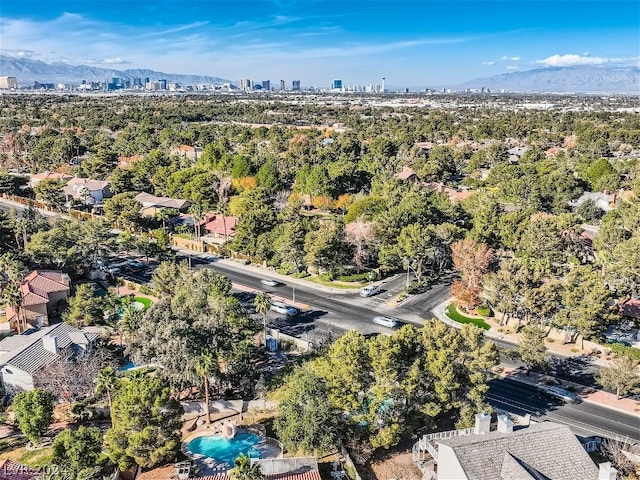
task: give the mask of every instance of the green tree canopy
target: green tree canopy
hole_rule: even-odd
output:
[[[37,444],[46,432],[53,418],[54,398],[51,393],[43,390],[36,389],[31,391],[18,393],[13,400],[13,408],[20,430],[33,444]]]

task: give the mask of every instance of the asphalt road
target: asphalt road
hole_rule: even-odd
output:
[[[552,421],[567,425],[578,435],[587,437],[592,436],[599,436],[611,438],[628,439],[640,442],[640,417],[619,412],[608,408],[585,402],[578,404],[566,404],[560,400],[548,397],[535,387],[506,379],[496,379],[489,382],[490,389],[487,395],[487,400],[494,408],[521,415],[529,414],[537,421]]]
[[[221,262],[211,258],[206,260],[193,256],[191,260],[193,268],[210,268],[219,273],[228,276],[232,282],[238,284],[285,298],[292,301],[295,293],[295,301],[309,306],[307,312],[285,322],[279,321],[280,326],[302,338],[317,329],[329,333],[336,337],[348,330],[356,330],[364,334],[391,333],[390,329],[375,324],[371,321],[375,315],[387,315],[420,327],[425,319],[432,318],[431,309],[449,297],[449,286],[446,282],[433,286],[429,291],[412,298],[411,303],[393,308],[386,306],[387,301],[404,287],[404,280],[396,278],[384,286],[381,293],[373,297],[363,298],[356,292],[333,293],[293,282],[281,283],[275,287],[268,287],[261,283],[259,274],[235,267],[231,262]]]

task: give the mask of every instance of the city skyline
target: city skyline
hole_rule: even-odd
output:
[[[640,9],[636,1],[561,1],[537,0],[470,2],[399,1],[395,2],[272,1],[252,0],[232,5],[227,2],[198,2],[188,5],[145,0],[133,3],[116,0],[108,3],[71,1],[59,2],[37,1],[27,4],[12,0],[4,0],[0,25],[1,53],[16,57],[117,68],[147,68],[167,72],[217,76],[236,81],[242,78],[281,80],[300,79],[304,85],[326,86],[339,77],[346,84],[378,84],[384,76],[388,86],[442,85],[459,83],[474,78],[549,66],[635,66],[639,65],[638,20]]]

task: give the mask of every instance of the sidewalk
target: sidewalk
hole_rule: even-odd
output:
[[[560,381],[560,387],[569,388],[579,394],[583,401],[595,404],[621,412],[634,415],[640,415],[640,402],[629,398],[617,399],[616,395],[602,390],[598,390],[565,380],[560,380],[550,376],[532,372],[528,375],[513,367],[507,367],[502,371],[501,376],[519,382],[537,386],[546,385],[548,381],[553,380]],[[451,298],[435,307],[432,311],[434,316],[453,328],[462,328],[461,324],[450,319],[444,312],[445,308],[451,303]],[[517,339],[516,334],[506,334],[496,331],[492,328],[484,332],[487,337],[500,340],[517,346]],[[551,344],[548,351],[554,355],[571,357],[578,355],[565,348],[560,348],[560,345]],[[608,362],[600,360],[593,363],[606,366]]]
[[[276,270],[260,266],[253,264],[245,265],[242,261],[229,258],[221,258],[215,262],[226,266],[232,268],[259,275],[263,278],[272,278],[290,286],[294,284],[321,291],[325,293],[329,292],[335,294],[344,294],[353,293],[359,291],[359,287],[355,288],[347,288],[343,289],[317,284],[303,278],[294,278],[290,276],[280,274]],[[175,247],[172,248],[181,255],[202,258],[209,258],[215,254],[202,253],[183,248]]]

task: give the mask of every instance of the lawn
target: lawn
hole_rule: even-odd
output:
[[[473,324],[484,330],[490,330],[490,325],[485,322],[480,318],[467,317],[458,312],[456,308],[455,304],[451,304],[445,308],[445,314],[451,319],[459,323],[464,324]]]
[[[145,297],[141,297],[137,296],[134,299],[134,301],[138,302],[144,305],[144,308],[147,309],[151,306],[153,302],[149,299]]]

